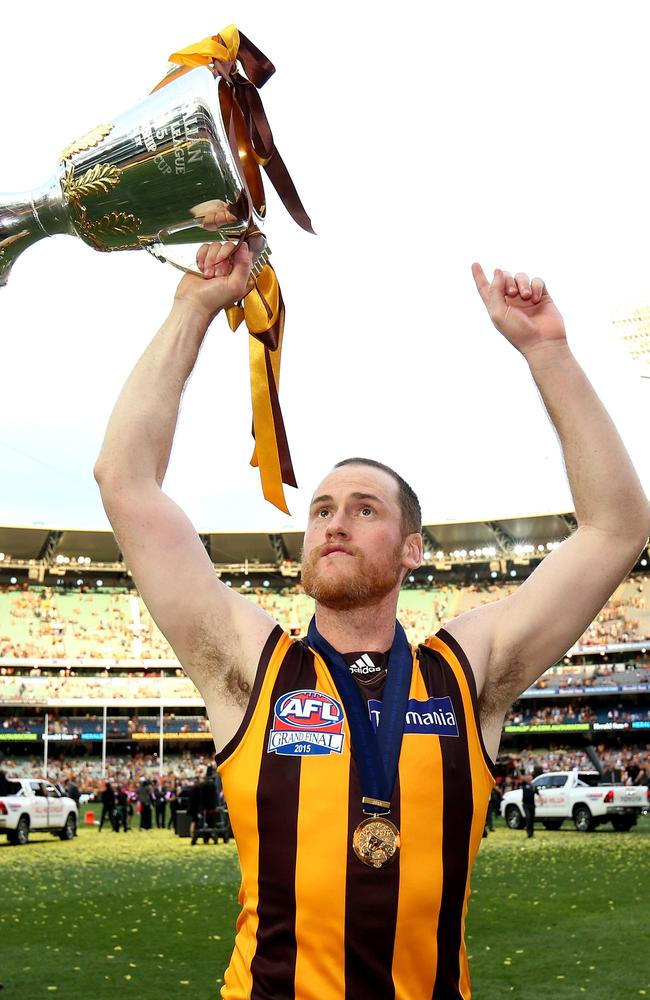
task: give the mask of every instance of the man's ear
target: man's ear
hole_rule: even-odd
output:
[[[423,541],[420,533],[412,533],[405,538],[404,543],[404,562],[408,569],[416,569],[422,564],[423,556]]]

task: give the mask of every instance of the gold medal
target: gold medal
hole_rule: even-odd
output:
[[[380,868],[389,864],[398,854],[400,847],[400,835],[398,830],[392,822],[382,816],[370,816],[359,824],[353,835],[353,848],[358,858],[365,864],[371,867]]]

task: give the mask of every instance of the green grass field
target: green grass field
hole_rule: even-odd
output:
[[[72,1000],[112,997],[162,1000],[189,997],[205,1000],[218,996],[232,943],[239,875],[235,846],[195,845],[166,831],[120,833],[83,826],[76,841],[64,843],[47,835],[35,835],[25,848],[10,847],[0,838],[0,977],[7,1000],[38,1000],[55,996]],[[606,828],[583,836],[569,828],[556,832],[538,831],[533,841],[500,825],[483,843],[475,866],[467,932],[474,1000],[573,998],[583,994],[593,1000],[625,1000],[650,995],[650,817],[645,817],[634,831],[620,835]]]

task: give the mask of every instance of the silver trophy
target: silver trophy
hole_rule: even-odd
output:
[[[6,284],[13,264],[24,250],[45,237],[61,234],[76,236],[98,251],[145,249],[159,259],[199,275],[193,264],[198,243],[241,239],[250,227],[249,208],[238,166],[225,132],[215,78],[208,67],[198,67],[167,84],[113,122],[100,125],[61,152],[56,173],[42,188],[20,194],[0,195],[0,287]],[[209,203],[222,202],[236,221],[217,227],[206,222]],[[259,273],[270,253],[260,230],[252,241],[253,273]]]

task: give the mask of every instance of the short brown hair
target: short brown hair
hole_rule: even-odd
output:
[[[379,469],[390,475],[398,485],[398,500],[401,511],[401,524],[404,537],[412,533],[420,533],[422,525],[421,507],[417,496],[409,484],[397,473],[393,469],[382,463],[368,458],[354,457],[337,462],[334,468],[338,468],[348,465],[364,465]]]

